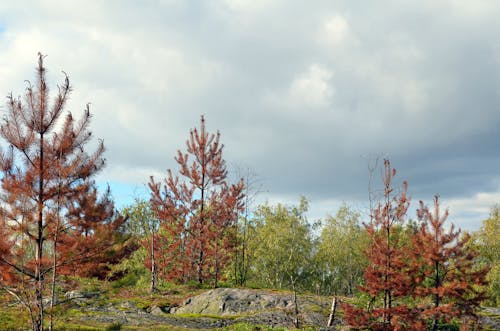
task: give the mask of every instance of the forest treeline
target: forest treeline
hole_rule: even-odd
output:
[[[74,276],[112,281],[119,285],[147,289],[152,293],[179,284],[213,287],[230,286],[288,289],[338,297],[347,324],[360,329],[385,330],[437,330],[455,321],[473,329],[477,310],[480,305],[500,306],[500,208],[496,205],[477,232],[466,233],[454,228],[436,196],[430,203],[419,202],[416,215],[407,214],[411,201],[406,194],[407,184],[394,188],[393,179],[396,174],[389,161],[385,160],[380,186],[383,192],[378,200],[371,201],[372,209],[364,216],[345,203],[336,213],[321,220],[307,220],[308,200],[303,196],[298,205],[271,204],[253,205],[253,198],[257,192],[249,175],[231,183],[224,158],[220,132],[207,133],[203,115],[198,126],[189,132],[187,143],[174,157],[178,168],[168,170],[163,178],[148,178],[149,196],[119,210],[115,209],[110,190],[99,193],[93,178],[104,166],[104,147],[101,141],[93,152],[86,149],[92,136],[89,130],[91,115],[88,105],[81,119],[76,119],[64,109],[72,88],[67,75],[51,100],[45,76],[44,58],[40,53],[35,83],[28,83],[23,99],[9,96],[0,131],[4,147],[0,155],[1,186],[0,225],[0,288],[17,300],[30,316],[33,330],[53,329],[52,316],[60,283]]]

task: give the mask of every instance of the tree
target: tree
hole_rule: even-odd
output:
[[[298,287],[306,285],[309,276],[313,245],[310,226],[305,215],[308,209],[308,201],[302,196],[298,207],[287,207],[280,204],[274,207],[266,204],[259,207],[255,213],[255,226],[253,235],[249,245],[253,254],[251,268],[254,278],[260,286],[279,288],[288,288],[293,291],[294,315],[294,326],[299,329],[299,309],[297,299]]]
[[[476,252],[467,246],[470,236],[466,235],[460,238],[460,230],[455,230],[453,223],[447,231],[445,224],[448,217],[448,211],[441,213],[438,195],[434,200],[434,208],[432,212],[420,200],[420,207],[417,211],[418,218],[421,223],[420,229],[413,237],[412,260],[414,267],[411,274],[415,288],[414,293],[416,297],[420,298],[422,303],[418,308],[420,319],[423,323],[419,327],[427,329],[427,323],[433,330],[438,330],[438,324],[445,322],[450,322],[453,317],[464,317],[475,318],[475,312],[481,302],[485,297],[484,287],[486,283],[485,278],[489,268],[475,268],[474,263],[478,256]],[[433,304],[428,304],[429,300]]]
[[[225,236],[234,234],[234,231],[224,231],[236,225],[238,214],[243,208],[243,196],[244,184],[242,180],[238,184],[229,185],[226,180],[227,174],[225,162],[222,156],[223,146],[220,142],[220,133],[210,134],[205,130],[205,120],[202,115],[200,129],[192,129],[187,143],[187,153],[183,153],[179,150],[175,159],[180,167],[180,175],[184,177],[182,181],[169,170],[163,184],[151,178],[149,185],[151,193],[151,204],[156,218],[160,219],[162,231],[166,232],[162,239],[165,252],[162,264],[168,278],[183,282],[196,279],[201,285],[207,278],[214,278],[214,286],[217,286],[220,270],[225,264],[224,257],[229,254],[233,247],[234,240],[230,240]]]
[[[123,213],[129,217],[128,221],[126,224],[127,230],[141,240],[142,245],[148,252],[148,256],[145,262],[151,272],[150,285],[150,292],[154,293],[156,289],[157,271],[157,265],[156,258],[158,249],[157,244],[158,239],[159,221],[155,218],[149,202],[144,200],[136,199],[134,204],[123,209]]]
[[[321,293],[329,295],[334,294],[353,295],[360,284],[363,272],[367,265],[367,261],[364,252],[368,247],[368,238],[359,220],[360,214],[355,212],[348,206],[344,203],[339,209],[335,217],[329,216],[325,221],[318,239],[317,248],[314,258],[315,269],[318,274],[318,283]]]
[[[385,160],[383,177],[384,191],[384,199],[372,211],[371,222],[364,225],[371,242],[370,248],[366,250],[366,256],[370,265],[365,269],[364,276],[365,285],[359,287],[361,291],[368,294],[371,299],[367,310],[357,308],[347,304],[343,305],[346,323],[352,326],[362,328],[370,328],[374,330],[384,330],[403,329],[412,317],[409,308],[404,304],[395,300],[408,296],[410,292],[411,281],[407,272],[408,251],[404,245],[402,230],[409,205],[409,199],[407,195],[407,185],[405,181],[400,193],[395,195],[392,182],[397,170],[392,168],[389,160]]]
[[[12,260],[11,252],[10,247],[12,247],[14,243],[9,237],[6,230],[7,224],[5,224],[5,219],[0,218],[0,238],[3,238],[0,242],[0,261],[7,261]],[[3,284],[11,283],[11,278],[12,274],[9,266],[3,263],[0,263],[0,288],[7,287]]]
[[[253,209],[251,209],[257,195],[260,191],[261,187],[258,183],[257,175],[248,168],[243,169],[237,166],[237,174],[244,180],[244,209],[238,220],[237,229],[235,239],[234,262],[233,260],[234,268],[233,281],[240,286],[245,286],[248,277],[249,267],[251,263],[248,250],[249,236],[250,229],[252,225],[251,214],[253,214]]]
[[[277,288],[292,288],[292,280],[299,286],[305,287],[308,280],[313,244],[310,226],[304,214],[308,211],[308,204],[306,199],[302,197],[299,206],[289,207],[280,204],[272,206],[266,204],[258,207],[255,213],[254,228],[249,244],[249,252],[252,252],[252,263],[250,267],[253,281],[259,286]]]
[[[47,276],[52,270],[46,243],[54,239],[53,226],[58,218],[58,202],[73,195],[78,185],[101,169],[105,163],[102,157],[104,149],[102,142],[99,143],[95,152],[91,154],[85,153],[84,146],[92,138],[87,128],[91,117],[88,105],[81,120],[77,122],[69,112],[63,121],[60,120],[71,90],[69,79],[66,75],[63,83],[59,88],[53,104],[49,107],[49,91],[45,78],[46,70],[43,64],[44,57],[39,53],[35,87],[28,83],[24,102],[19,98],[8,95],[7,109],[0,130],[0,134],[10,146],[6,151],[1,152],[0,161],[2,196],[2,205],[0,211],[6,237],[14,240],[8,255],[2,255],[0,262],[3,268],[8,268],[9,281],[4,277],[4,288],[17,297],[27,308],[30,314],[33,330],[43,330],[44,306],[43,298]]]
[[[364,275],[365,284],[359,288],[371,297],[367,310],[343,303],[345,322],[356,328],[379,330],[439,330],[440,324],[449,322],[456,317],[463,317],[465,324],[473,321],[477,309],[481,301],[485,299],[485,277],[488,270],[478,263],[478,254],[467,245],[471,237],[467,234],[460,238],[460,230],[456,231],[453,225],[447,230],[445,223],[449,212],[440,213],[439,199],[435,197],[433,213],[421,202],[417,214],[419,223],[408,221],[406,215],[409,205],[409,200],[406,195],[406,182],[399,195],[393,197],[392,179],[396,173],[386,159],[383,179],[384,185],[384,200],[373,212],[371,223],[364,225],[371,240],[371,245],[366,254],[370,264],[366,269]]]
[[[500,304],[500,222],[500,206],[497,205],[492,207],[489,218],[483,221],[482,225],[478,232],[474,234],[471,243],[472,247],[479,252],[483,264],[491,268],[487,276],[487,279],[489,283],[487,294],[488,298],[488,303],[499,308]]]
[[[95,182],[87,180],[75,188],[75,194],[68,199],[65,211],[64,223],[61,229],[59,247],[58,251],[61,268],[61,274],[85,277],[96,277],[103,280],[110,270],[110,265],[117,263],[132,250],[136,248],[135,244],[127,240],[128,236],[121,229],[128,218],[116,212],[109,187],[103,194],[99,195]]]

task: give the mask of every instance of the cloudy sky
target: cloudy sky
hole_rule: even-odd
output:
[[[74,90],[67,109],[78,115],[88,101],[94,115],[92,130],[106,145],[107,168],[97,177],[100,183],[110,183],[119,207],[146,193],[145,185],[150,175],[161,177],[168,168],[175,168],[173,157],[177,149],[183,149],[189,130],[199,124],[200,115],[206,115],[208,130],[221,132],[225,158],[231,168],[251,169],[260,182],[260,201],[296,203],[303,194],[311,201],[310,218],[319,218],[335,212],[342,200],[363,211],[368,205],[369,168],[377,158],[389,157],[398,171],[398,180],[407,180],[414,205],[420,198],[430,203],[434,194],[439,193],[444,205],[450,208],[451,220],[466,229],[477,229],[493,204],[500,203],[500,40],[499,1],[442,0],[368,1],[219,0],[71,1],[39,0],[35,1],[1,1],[0,6],[0,94],[22,95],[26,79],[33,79],[37,53],[44,53],[52,87],[63,78],[62,69],[69,74]],[[380,186],[380,169],[374,171],[373,188]]]

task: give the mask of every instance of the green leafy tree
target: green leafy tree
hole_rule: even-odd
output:
[[[150,292],[152,293],[156,290],[157,276],[157,256],[162,252],[157,252],[159,248],[157,243],[159,239],[158,237],[159,223],[158,219],[155,218],[149,202],[137,198],[133,204],[124,208],[122,213],[128,216],[128,221],[126,224],[127,231],[137,237],[144,248],[148,253],[143,262],[145,263],[150,271],[151,276],[150,281]]]
[[[314,257],[314,266],[317,277],[317,284],[321,293],[329,295],[334,294],[353,295],[356,291],[368,262],[364,253],[369,244],[368,237],[359,220],[360,215],[344,203],[339,209],[336,215],[327,217],[324,223],[318,240],[316,253]]]
[[[235,228],[236,232],[234,237],[235,243],[235,247],[233,256],[232,279],[235,284],[239,286],[245,286],[248,277],[249,267],[251,263],[248,248],[249,237],[252,226],[252,217],[254,209],[253,207],[256,197],[260,192],[261,187],[259,183],[257,175],[248,168],[243,168],[237,167],[237,178],[242,178],[244,183],[244,207]]]
[[[312,254],[313,244],[310,226],[305,215],[308,209],[308,202],[303,196],[298,207],[288,207],[281,204],[271,206],[266,204],[258,207],[255,213],[253,232],[250,239],[249,246],[252,257],[251,271],[253,281],[260,286],[276,288],[291,288],[292,283],[304,286],[309,278],[310,264]]]
[[[480,230],[473,235],[473,247],[478,250],[484,264],[488,265],[491,268],[487,276],[487,279],[489,283],[487,294],[488,298],[487,303],[500,308],[500,206],[496,205],[491,210],[489,218],[483,221]]]

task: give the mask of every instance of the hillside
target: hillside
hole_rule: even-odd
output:
[[[58,299],[59,305],[55,324],[57,330],[228,330],[269,330],[273,329],[284,330],[294,329],[294,316],[293,293],[285,291],[250,289],[222,288],[210,290],[185,289],[172,290],[150,296],[146,294],[133,293],[126,290],[95,289],[89,290],[70,291]],[[298,296],[300,327],[312,330],[338,330],[342,328],[341,313],[337,314],[334,327],[326,328],[331,301],[330,297],[303,294]],[[0,330],[20,329],[23,319],[15,316],[20,313],[18,305],[4,301],[3,305],[9,307],[0,314]],[[481,319],[486,330],[500,330],[500,309],[484,308],[481,314]]]

